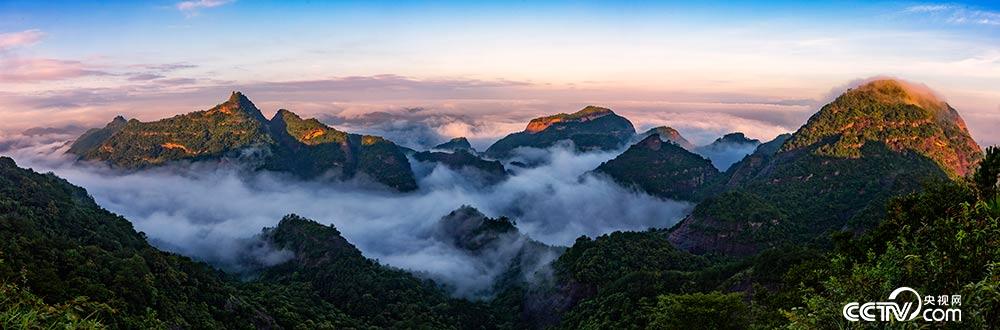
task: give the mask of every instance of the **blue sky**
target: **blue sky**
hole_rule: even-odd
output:
[[[1000,106],[1000,4],[983,2],[840,2],[817,4],[786,1],[725,3],[591,2],[324,2],[201,0],[105,3],[14,1],[0,3],[0,113],[4,118],[0,130],[69,123],[98,124],[119,113],[146,120],[208,107],[222,99],[230,89],[245,90],[268,114],[283,106],[304,114],[347,117],[414,107],[463,118],[463,123],[440,128],[442,135],[466,134],[488,139],[520,128],[528,118],[548,113],[572,111],[592,102],[614,108],[642,126],[669,124],[702,141],[724,131],[741,130],[762,139],[797,128],[830,93],[858,79],[887,75],[929,85],[962,112],[977,140],[984,144],[1000,143]]]

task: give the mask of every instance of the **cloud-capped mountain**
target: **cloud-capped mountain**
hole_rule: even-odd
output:
[[[681,222],[670,235],[671,241],[682,248],[696,252],[718,252],[740,255],[751,254],[764,248],[790,242],[804,242],[822,238],[833,231],[844,230],[860,231],[872,227],[884,212],[884,204],[891,196],[916,190],[929,178],[954,178],[969,173],[982,156],[981,150],[969,135],[962,120],[954,109],[928,92],[908,83],[895,80],[876,80],[845,92],[810,118],[808,122],[778,147],[758,148],[758,155],[745,158],[730,169],[725,192],[698,205],[691,216]]]

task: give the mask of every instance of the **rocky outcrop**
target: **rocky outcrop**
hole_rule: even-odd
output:
[[[573,114],[560,114],[533,119],[528,125],[524,131],[511,134],[499,140],[488,148],[484,153],[489,157],[496,159],[508,158],[514,149],[523,147],[540,148],[547,148],[555,145],[561,141],[570,141],[578,151],[609,150],[620,148],[626,144],[635,134],[635,130],[631,122],[606,108],[589,106]]]

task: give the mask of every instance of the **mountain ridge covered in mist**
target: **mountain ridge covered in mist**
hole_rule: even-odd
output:
[[[84,318],[115,328],[294,328],[303,326],[320,328],[389,327],[417,327],[452,328],[472,324],[487,325],[493,323],[483,304],[452,299],[433,284],[365,257],[335,229],[294,215],[288,215],[273,228],[264,229],[258,239],[277,249],[290,252],[291,258],[273,265],[261,265],[255,280],[241,282],[206,265],[178,255],[159,251],[147,243],[144,234],[135,231],[128,221],[101,208],[83,190],[51,174],[40,174],[18,167],[11,158],[0,157],[0,219],[0,237],[4,237],[0,270],[0,284],[17,283],[50,304],[69,304],[71,318]],[[0,310],[6,310],[8,300],[1,298]]]
[[[397,241],[404,236],[380,223],[373,226],[383,244],[408,250],[401,258],[458,267],[449,269],[473,284],[444,281],[448,274],[397,269],[365,256],[339,229],[290,214],[240,247],[248,266],[242,281],[206,265],[154,249],[124,219],[101,209],[86,192],[56,177],[18,168],[10,158],[0,158],[0,210],[3,251],[0,260],[0,292],[24,293],[31,305],[74,306],[67,314],[79,318],[94,310],[90,321],[115,327],[398,328],[735,328],[820,327],[844,321],[838,313],[843,301],[884,298],[890,288],[911,284],[922,292],[960,293],[967,301],[965,326],[987,326],[1000,318],[997,275],[988,265],[1000,262],[1000,198],[996,194],[1000,150],[990,147],[984,157],[955,110],[937,98],[900,80],[876,80],[848,91],[813,115],[798,131],[763,143],[732,132],[708,146],[684,149],[678,132],[661,127],[618,154],[636,136],[630,122],[605,108],[589,107],[580,112],[537,118],[509,144],[557,154],[561,152],[608,155],[563,179],[574,184],[558,188],[554,181],[539,182],[536,191],[475,195],[471,204],[403,228],[420,237],[417,245]],[[202,142],[219,143],[209,159],[262,144],[279,146],[261,168],[317,176],[333,167],[400,186],[407,179],[454,189],[427,191],[448,198],[535,184],[539,176],[518,177],[518,173],[559,170],[556,166],[517,167],[509,172],[500,161],[481,158],[453,139],[458,150],[407,152],[423,166],[434,164],[432,173],[415,177],[408,163],[396,162],[403,149],[384,139],[345,133],[282,109],[268,121],[241,94],[212,110],[174,117],[205,116],[212,124],[190,122],[196,127],[216,125],[241,132],[232,136],[204,130]],[[652,216],[654,208],[633,207],[643,203],[622,198],[621,194],[663,202],[678,198],[700,202],[684,220],[670,229],[666,222],[642,222],[654,228],[578,237],[567,249],[544,244],[524,233],[546,233],[538,227],[564,225],[579,232],[594,224],[584,217],[622,222],[620,213],[601,213],[610,205]],[[144,141],[129,145],[126,136],[163,133],[119,117],[105,128],[87,131],[72,148],[81,155],[105,148],[142,148]],[[539,209],[520,208],[538,199],[547,207],[580,207],[583,213],[541,213],[556,218],[539,224],[518,220]],[[488,186],[457,185],[453,175],[467,180],[467,169],[505,175]],[[417,193],[379,199],[399,217],[428,206],[403,202]],[[189,153],[192,145],[158,139],[162,151]],[[700,155],[707,148],[737,150],[723,158]],[[587,184],[607,175],[621,187]],[[475,204],[508,217],[489,218]],[[151,152],[165,162],[176,154]],[[579,189],[596,189],[595,194],[574,195]],[[556,142],[573,140],[576,150]],[[0,299],[0,316],[10,304]],[[509,203],[491,203],[491,198],[510,199]],[[94,264],[108,271],[89,271]]]

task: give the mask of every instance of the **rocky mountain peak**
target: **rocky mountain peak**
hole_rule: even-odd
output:
[[[244,114],[252,118],[262,121],[266,120],[260,110],[242,93],[238,91],[233,91],[227,101],[220,104],[209,110],[209,112],[217,112],[231,115],[234,114]]]
[[[614,112],[607,108],[590,105],[581,110],[570,114],[562,113],[554,115],[532,119],[526,127],[525,132],[534,133],[540,132],[546,129],[555,123],[564,122],[583,122],[599,118],[607,115],[614,114]]]

